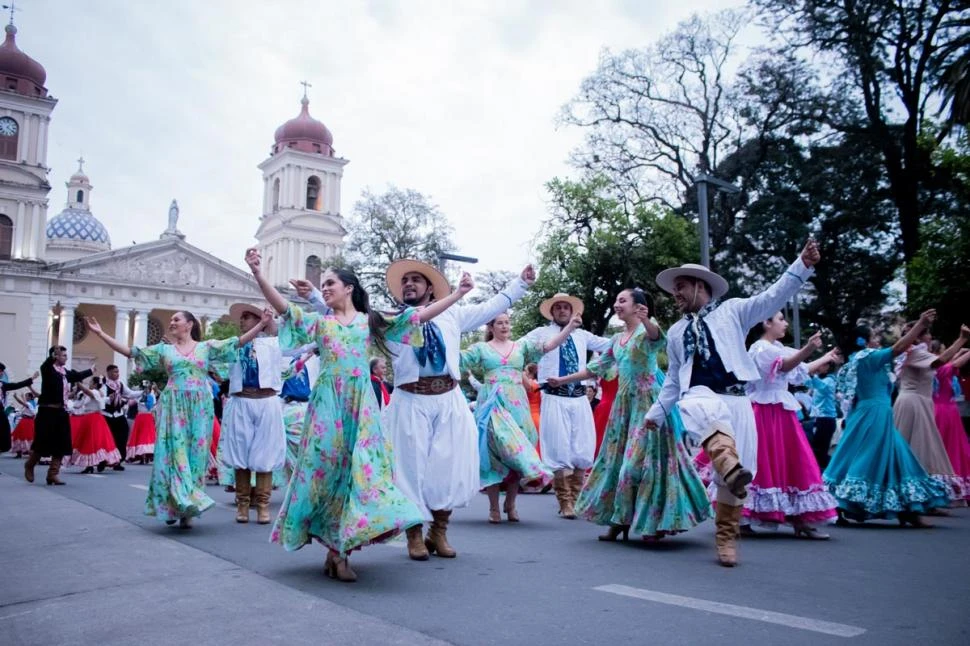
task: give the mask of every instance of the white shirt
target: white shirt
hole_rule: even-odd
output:
[[[284,362],[277,337],[259,336],[252,341],[256,354],[259,383],[260,388],[274,389],[278,394],[282,388],[282,371]],[[239,360],[230,365],[230,380],[229,395],[241,392],[243,383],[242,364]]]
[[[612,344],[611,339],[597,336],[584,329],[576,329],[569,335],[575,345],[578,357],[578,371],[583,371],[586,367],[588,351],[604,352],[610,348]],[[538,382],[544,385],[550,376],[558,377],[563,375],[559,375],[560,357],[560,345],[542,356],[538,363]],[[527,340],[545,343],[561,332],[562,328],[553,321],[545,326],[537,328],[529,332],[524,338]]]
[[[734,298],[723,302],[703,318],[714,340],[715,348],[728,372],[732,373],[741,381],[747,382],[759,380],[760,375],[754,362],[745,350],[745,336],[754,325],[769,318],[782,309],[786,303],[815,271],[797,259],[779,279],[764,291],[749,298]],[[657,400],[647,413],[646,420],[662,425],[675,404],[689,390],[694,359],[686,360],[683,338],[688,322],[683,317],[669,329],[667,335],[667,352],[669,364],[664,385]]]
[[[757,340],[748,351],[760,374],[760,379],[746,383],[746,390],[752,402],[762,404],[782,404],[785,409],[797,412],[801,407],[797,399],[788,389],[789,384],[798,385],[805,383],[810,377],[807,364],[802,362],[786,373],[781,371],[781,365],[784,360],[797,352],[795,349],[787,347],[777,341]],[[811,398],[809,397],[808,408],[811,408]]]
[[[83,414],[101,411],[104,405],[104,396],[97,390],[92,390],[93,397],[85,393],[82,398],[78,403],[76,410],[78,414]]]
[[[119,380],[120,392],[123,401],[120,410],[112,413],[105,410],[103,414],[107,417],[121,417],[125,416],[128,409],[128,401],[132,399],[137,399],[141,397],[143,391],[135,391],[130,389],[123,381]],[[106,382],[101,389],[101,393],[104,398],[104,406],[107,406],[109,402],[109,394]]]

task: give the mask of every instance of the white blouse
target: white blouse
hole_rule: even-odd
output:
[[[796,411],[801,408],[795,397],[788,389],[789,385],[799,385],[805,383],[810,377],[807,363],[800,363],[787,373],[780,370],[783,361],[798,351],[775,341],[759,340],[750,347],[748,354],[755,364],[760,375],[759,379],[747,382],[746,390],[751,401],[760,404],[782,404],[786,410]]]

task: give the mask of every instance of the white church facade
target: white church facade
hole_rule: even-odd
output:
[[[109,233],[91,210],[93,187],[81,164],[67,183],[66,207],[48,220],[47,131],[57,100],[47,95],[45,69],[16,46],[16,27],[6,26],[6,40],[0,47],[0,156],[0,359],[12,379],[21,379],[37,369],[54,343],[67,347],[74,368],[117,364],[125,376],[131,366],[88,332],[82,318],[93,315],[108,332],[134,346],[160,342],[169,319],[178,310],[189,310],[206,326],[224,316],[233,302],[259,303],[263,300],[250,274],[188,243],[178,228],[179,209],[174,199],[169,207],[167,225],[158,240],[113,249]],[[310,116],[306,95],[299,115],[277,128],[270,156],[258,166],[263,173],[264,201],[255,236],[271,281],[282,288],[295,275],[318,280],[321,265],[341,252],[345,235],[340,208],[340,185],[346,160],[334,156],[332,135],[324,125]]]

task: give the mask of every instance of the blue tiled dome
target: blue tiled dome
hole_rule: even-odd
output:
[[[103,225],[89,211],[75,208],[67,208],[48,222],[46,230],[47,240],[53,242],[65,242],[74,241],[98,245],[102,245],[109,250],[111,245],[109,234]]]

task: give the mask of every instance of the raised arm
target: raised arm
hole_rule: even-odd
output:
[[[966,325],[962,325],[958,339],[952,344],[940,353],[933,365],[942,365],[951,361],[970,338],[970,328]]]
[[[265,329],[267,325],[269,325],[273,318],[272,310],[268,309],[264,309],[260,320],[254,327],[244,334],[239,337],[237,345],[242,346],[248,343],[257,337],[261,331]]]
[[[838,348],[833,348],[823,356],[816,360],[809,363],[808,366],[809,374],[814,375],[825,365],[831,362],[837,365],[841,364],[843,362],[841,352]],[[817,377],[812,376],[815,381]]]
[[[419,310],[419,319],[421,323],[427,322],[439,315],[456,303],[466,294],[474,288],[474,282],[471,276],[468,272],[464,272],[460,281],[458,289],[454,291],[444,298],[433,302],[429,305]]]
[[[782,361],[780,368],[780,372],[788,372],[807,360],[814,352],[822,347],[822,342],[821,333],[820,331],[811,336],[803,347]]]
[[[586,367],[582,370],[572,374],[560,377],[551,376],[547,378],[547,384],[554,388],[566,384],[589,379],[597,376]]]
[[[958,353],[957,357],[950,362],[953,366],[956,371],[960,370],[970,359],[970,349],[963,349]]]
[[[261,256],[256,248],[249,248],[246,252],[245,260],[251,271],[260,289],[271,306],[275,309],[277,313],[282,314],[286,312],[288,308],[288,304],[285,298],[270,284],[261,271]]]
[[[115,351],[129,358],[132,357],[132,353],[131,348],[104,332],[100,325],[94,317],[85,317],[85,321],[90,331],[103,341],[107,345]]]
[[[733,299],[727,302],[737,311],[740,322],[745,329],[749,329],[759,322],[767,319],[783,308],[785,304],[794,294],[798,292],[814,271],[814,266],[820,259],[820,253],[816,242],[810,238],[803,249],[799,259],[794,262],[779,279],[764,291],[746,299]]]
[[[542,349],[543,353],[547,353],[553,350],[562,344],[574,330],[582,326],[582,320],[581,316],[577,315],[572,318],[568,324],[564,327],[554,336],[544,342]]]
[[[521,272],[519,277],[510,282],[502,291],[483,303],[472,305],[463,306],[458,312],[459,327],[462,332],[474,331],[500,314],[504,312],[523,296],[528,288],[535,280],[535,272],[532,265],[527,265]]]
[[[907,350],[924,332],[936,319],[936,309],[931,309],[922,313],[917,323],[902,337],[892,346],[891,351],[893,356],[897,356]]]
[[[294,288],[298,296],[308,301],[308,302],[317,313],[326,315],[332,313],[332,309],[324,302],[321,291],[309,281],[301,279],[291,279],[290,283]]]

